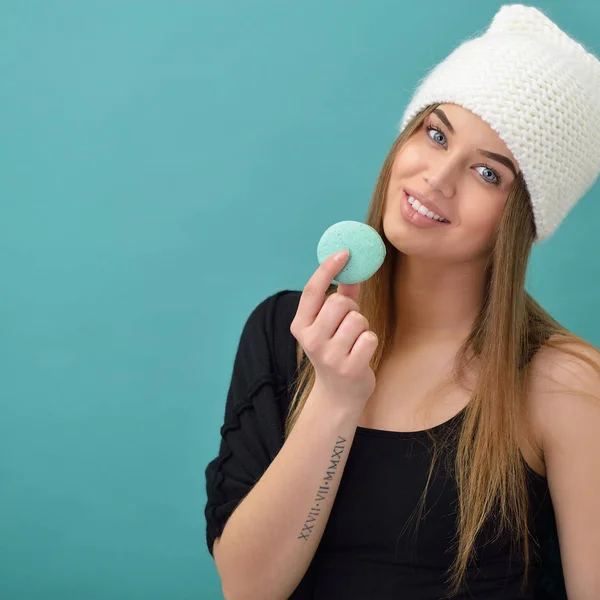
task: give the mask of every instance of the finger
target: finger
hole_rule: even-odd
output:
[[[352,299],[358,304],[358,301],[360,289],[360,283],[351,284],[347,284],[339,283],[337,287],[337,293],[341,294]]]
[[[361,368],[361,366],[370,361],[378,345],[378,337],[373,331],[365,331],[361,333],[350,351],[349,358],[349,363],[356,370]]]
[[[300,299],[296,315],[294,320],[300,328],[304,328],[313,324],[326,299],[326,292],[332,281],[345,265],[350,255],[336,261],[335,255],[331,255],[321,263],[305,286]]]

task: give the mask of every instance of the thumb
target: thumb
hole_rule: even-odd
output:
[[[341,294],[352,299],[358,304],[359,293],[361,284],[360,283],[348,284],[338,283],[337,289],[337,293]]]

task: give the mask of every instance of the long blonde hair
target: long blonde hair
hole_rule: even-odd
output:
[[[549,315],[525,290],[526,269],[535,236],[535,225],[528,192],[520,173],[510,190],[502,216],[494,235],[492,250],[486,268],[486,285],[484,299],[469,336],[457,353],[452,374],[435,388],[436,394],[453,382],[463,382],[469,362],[477,356],[478,374],[474,391],[466,408],[458,439],[455,463],[455,474],[459,499],[456,557],[448,572],[449,597],[458,592],[465,578],[468,563],[475,549],[476,537],[487,520],[499,510],[498,530],[512,532],[511,541],[522,544],[525,566],[523,587],[527,581],[531,557],[528,515],[529,505],[525,470],[519,445],[519,427],[525,411],[524,392],[530,357],[543,345],[559,349],[584,360],[600,373],[600,365],[569,347],[573,342],[597,351],[593,345],[569,331]],[[383,265],[371,278],[361,284],[359,299],[360,309],[380,341],[370,363],[376,376],[383,357],[391,346],[395,331],[392,277],[396,260],[401,260],[401,255],[385,237],[382,223],[385,197],[395,156],[407,139],[419,128],[426,116],[436,108],[437,104],[428,107],[415,116],[394,142],[379,173],[365,222],[378,231],[385,243],[387,252]],[[307,358],[301,364],[291,388],[292,398],[286,418],[284,435],[287,439],[314,385],[316,372]],[[422,498],[422,506],[439,449],[430,433],[435,445],[428,479]],[[327,291],[327,297],[337,289],[332,284]]]

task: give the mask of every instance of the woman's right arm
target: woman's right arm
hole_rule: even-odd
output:
[[[370,360],[377,345],[377,336],[369,330],[368,320],[358,311],[359,284],[339,284],[337,292],[327,297],[327,288],[349,258],[347,254],[340,260],[333,255],[321,263],[303,290],[290,330],[302,347],[315,370],[315,383],[288,438],[253,486],[231,514],[222,531],[215,559],[226,600],[287,599],[299,584],[309,567],[325,529],[363,409],[375,386],[375,376],[370,366]]]
[[[331,402],[324,392],[315,385],[291,433],[279,452],[260,479],[231,515],[214,549],[214,557],[226,600],[287,599],[298,585],[308,569],[324,532],[354,437],[360,414],[339,402]]]

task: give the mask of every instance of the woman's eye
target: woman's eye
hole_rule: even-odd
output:
[[[488,181],[493,184],[499,185],[501,181],[501,180],[500,176],[493,171],[490,167],[483,165],[476,168],[480,168],[489,173],[487,174],[491,174],[492,178],[493,179],[489,179],[488,176],[484,175],[483,176],[486,181]]]
[[[436,135],[440,136],[445,139],[445,137],[443,133],[438,129],[432,126],[428,126],[427,131],[428,129],[428,134],[431,139],[435,139],[430,135],[430,131],[434,133],[434,137]],[[444,145],[446,144],[441,144]]]

